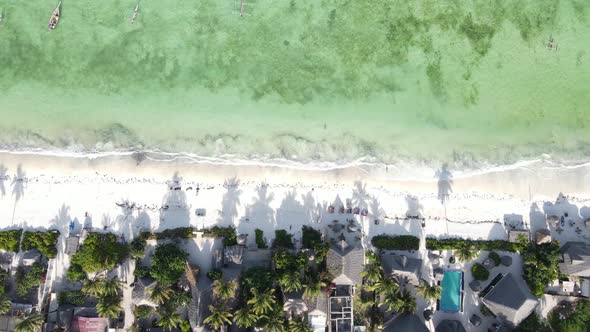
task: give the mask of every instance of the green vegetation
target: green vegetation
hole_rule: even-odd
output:
[[[97,298],[96,308],[99,316],[105,318],[117,318],[122,310],[123,310],[121,306],[122,293],[121,286],[124,284],[116,278],[109,279],[97,278],[91,279],[86,279],[82,290],[87,296],[91,296]]]
[[[153,315],[154,310],[151,306],[143,305],[139,306],[136,306],[134,309],[134,313],[135,317],[140,319],[142,318],[146,318],[151,317],[152,313]]]
[[[19,250],[19,245],[22,229],[15,230],[5,231],[0,232],[0,249],[5,251],[18,252]]]
[[[388,235],[379,235],[372,238],[371,242],[377,249],[386,250],[418,250],[420,241],[417,237],[409,235],[394,236]]]
[[[316,247],[317,246],[323,244],[321,232],[317,230],[312,227],[307,226],[303,226],[302,229],[302,244],[303,248],[311,249],[315,249]]]
[[[292,235],[290,234],[285,230],[275,230],[275,238],[273,241],[272,248],[280,248],[293,249],[294,245],[292,241]]]
[[[517,332],[553,332],[548,324],[542,318],[537,315],[534,310],[526,319],[522,321],[519,325],[514,331]],[[557,332],[560,330],[554,330]],[[580,332],[585,331],[581,330]]]
[[[76,264],[71,264],[71,265],[67,271],[66,275],[68,280],[71,282],[81,281],[85,279],[87,275],[82,268],[82,267]]]
[[[432,285],[427,281],[423,279],[422,278],[420,285],[416,287],[417,293],[418,294],[422,296],[425,300],[435,300],[440,299],[442,287],[439,285],[435,285],[437,284]]]
[[[259,229],[255,229],[255,240],[258,248],[261,249],[266,249],[267,247],[267,246],[264,240],[263,231]]]
[[[116,264],[120,263],[127,255],[128,249],[126,245],[118,242],[116,236],[111,233],[101,234],[103,233],[89,233],[78,252],[71,259],[72,264],[78,265],[87,273],[91,273],[114,268]]]
[[[531,242],[523,249],[524,263],[524,272],[523,276],[532,293],[538,297],[542,296],[546,286],[554,280],[558,278],[559,274],[558,266],[559,258],[559,246],[557,242],[547,243],[538,245]]]
[[[486,281],[489,277],[489,272],[482,264],[478,263],[475,263],[471,268],[471,272],[475,280]]]
[[[210,325],[213,329],[217,331],[221,330],[221,328],[227,324],[231,324],[231,319],[233,315],[229,312],[223,307],[216,307],[212,305],[209,305],[209,309],[211,314],[203,320],[204,323]]]
[[[138,259],[143,257],[144,255],[145,250],[146,246],[146,241],[143,237],[139,236],[132,240],[129,247],[130,249],[130,256],[133,258]]]
[[[188,238],[192,238],[194,229],[190,227],[179,227],[181,228],[167,229],[160,232],[154,232],[156,233],[148,232],[142,232],[140,236],[143,240],[152,239],[167,239]]]
[[[16,292],[18,297],[22,298],[26,298],[30,293],[31,289],[40,286],[43,276],[45,272],[45,266],[38,263],[34,263],[30,268],[26,268],[23,266],[18,266],[15,278],[16,280]]]
[[[501,263],[501,258],[499,254],[493,251],[489,253],[488,258],[492,260],[494,262],[495,266],[499,266]]]
[[[169,243],[167,244],[161,244],[156,247],[155,252],[150,271],[151,276],[164,286],[169,286],[179,281],[185,270],[186,258],[188,254],[182,250],[179,246],[173,243]]]
[[[305,252],[300,252],[296,254],[292,254],[283,249],[279,249],[274,255],[273,258],[278,276],[278,281],[285,292],[292,292],[297,291],[303,288],[302,281],[302,277],[300,271],[306,269],[308,256]]]
[[[242,272],[240,280],[240,288],[243,293],[244,297],[248,297],[252,289],[256,289],[262,291],[266,291],[271,289],[273,281],[272,272],[266,268],[258,267],[252,267],[243,272]]]
[[[176,311],[176,307],[170,305],[166,305],[159,308],[158,313],[159,319],[156,324],[157,326],[161,327],[166,330],[171,330],[177,327],[182,321],[180,315]]]
[[[235,297],[238,285],[236,281],[231,280],[217,279],[212,284],[213,293],[218,300],[222,302],[226,302]]]
[[[7,284],[6,283],[8,279],[9,275],[8,271],[4,270],[5,269],[0,268],[0,296],[3,296],[6,292],[7,288]]]
[[[147,266],[143,265],[138,261],[136,261],[136,264],[134,272],[134,276],[138,278],[145,278],[149,276],[150,276],[150,268]]]
[[[204,231],[203,236],[208,237],[222,237],[224,246],[232,246],[237,244],[237,235],[236,230],[233,226],[223,227],[215,226],[211,228]]]
[[[40,331],[45,319],[43,315],[34,313],[36,314],[31,314],[20,321],[14,328],[16,332],[36,332]]]
[[[59,304],[69,304],[77,306],[79,306],[83,304],[86,298],[86,295],[81,291],[67,291],[59,293],[57,299]]]
[[[475,250],[480,251],[484,250],[487,251],[491,251],[496,250],[501,251],[518,252],[522,249],[521,244],[500,240],[472,240],[457,238],[445,239],[426,238],[426,248],[429,250],[456,250],[466,246],[472,246]]]
[[[57,254],[57,249],[56,247],[59,235],[60,235],[59,231],[35,232],[29,232],[24,232],[22,241],[21,248],[24,251],[35,249],[48,258],[54,258]]]
[[[455,250],[454,255],[462,262],[468,262],[476,258],[479,254],[479,252],[474,245],[468,242],[463,243],[459,245],[459,246],[460,247]]]
[[[210,270],[212,271],[207,272],[207,277],[212,281],[218,280],[218,279],[222,278],[222,271],[217,269]]]
[[[148,289],[146,291],[152,301],[159,305],[163,304],[170,300],[171,299],[173,295],[173,290],[159,283],[156,283],[155,285]]]
[[[582,300],[574,303],[560,303],[556,309],[555,309],[549,314],[548,319],[550,325],[553,331],[558,332],[585,332],[590,331],[590,302],[586,300]],[[534,332],[545,332],[537,330]]]

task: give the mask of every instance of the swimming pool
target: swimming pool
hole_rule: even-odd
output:
[[[441,283],[442,291],[441,289],[440,310],[442,311],[453,312],[457,312],[461,311],[462,291],[462,271],[444,271],[443,278]]]

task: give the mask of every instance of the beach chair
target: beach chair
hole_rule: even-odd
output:
[[[358,215],[360,214],[360,209],[359,207],[355,207],[353,210],[353,214]]]
[[[334,214],[334,206],[329,206],[328,208],[328,212],[332,214],[333,212]]]
[[[362,217],[363,216],[367,216],[368,214],[368,210],[367,209],[363,209],[361,212]]]

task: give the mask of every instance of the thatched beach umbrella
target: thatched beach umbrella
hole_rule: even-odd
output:
[[[502,256],[501,260],[501,264],[507,267],[512,265],[512,257],[505,255],[506,256]]]
[[[423,316],[426,321],[430,321],[432,319],[433,315],[433,311],[429,308],[428,308],[424,310],[423,315]]]
[[[482,318],[477,315],[473,314],[469,320],[472,325],[476,327],[480,326],[482,321],[481,319]]]
[[[481,283],[479,281],[475,280],[474,280],[469,283],[469,287],[470,287],[472,291],[477,292],[481,291]]]
[[[495,267],[495,264],[492,259],[488,258],[483,261],[482,265],[488,270],[493,269],[491,268]]]

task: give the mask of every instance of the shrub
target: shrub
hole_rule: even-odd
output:
[[[146,245],[146,241],[143,237],[139,236],[134,239],[130,244],[130,256],[133,258],[142,258],[144,255]]]
[[[17,295],[21,298],[26,298],[29,294],[32,288],[37,287],[41,284],[42,277],[45,271],[45,267],[38,263],[34,263],[28,271],[23,266],[19,266],[15,277],[16,281],[16,291]]]
[[[298,271],[307,267],[307,254],[304,252],[300,252],[297,254],[292,254],[283,249],[279,249],[273,256],[273,260],[275,264],[275,268],[278,270],[293,271]]]
[[[472,266],[471,271],[472,274],[474,279],[478,280],[483,281],[487,280],[489,277],[489,272],[482,264],[478,263],[477,263]]]
[[[590,331],[590,302],[586,300],[580,300],[573,305],[565,306],[559,305],[549,314],[548,319],[553,331],[564,332],[583,332]]]
[[[134,272],[134,276],[138,278],[144,278],[150,276],[150,268],[147,266],[142,265],[138,262],[137,261]]]
[[[6,283],[8,279],[9,276],[8,271],[4,270],[5,269],[0,268],[0,296],[4,295],[6,291]]]
[[[256,229],[255,232],[255,238],[257,246],[260,249],[266,249],[267,247],[266,243],[265,243],[263,235],[263,231],[259,229]]]
[[[232,246],[237,244],[237,235],[236,230],[233,226],[223,227],[215,226],[211,228],[204,231],[203,236],[208,237],[222,237],[224,246]]]
[[[87,275],[86,274],[83,270],[81,266],[74,264],[72,264],[69,269],[68,269],[66,274],[67,278],[70,282],[80,281],[85,279]]]
[[[39,251],[42,254],[49,258],[54,258],[57,254],[57,250],[56,245],[60,234],[59,231],[38,232],[30,232],[26,231],[28,232],[24,232],[22,241],[21,248],[24,251],[35,249]]]
[[[134,312],[135,317],[140,319],[145,318],[147,318],[151,316],[154,310],[151,306],[144,305],[140,305],[135,307]]]
[[[207,277],[212,281],[214,281],[222,278],[222,271],[217,269],[215,269],[208,272],[207,273]]]
[[[532,293],[538,297],[542,296],[547,285],[559,277],[558,263],[560,258],[558,250],[560,245],[556,242],[548,243],[537,245],[531,242],[523,249],[524,265],[524,271],[523,276]]]
[[[273,283],[273,279],[272,272],[268,269],[261,267],[253,267],[243,271],[240,280],[240,289],[247,294],[251,294],[250,293],[252,289],[256,289],[260,292],[265,292],[272,288]]]
[[[322,244],[322,236],[321,232],[311,227],[307,226],[303,226],[302,231],[302,244],[303,248],[311,249],[315,249],[317,245]]]
[[[173,243],[169,243],[167,244],[159,244],[156,248],[150,271],[151,276],[159,282],[162,286],[166,287],[178,282],[184,273],[187,254],[177,245]]]
[[[192,238],[194,229],[191,227],[180,227],[182,228],[168,229],[161,232],[154,233],[148,232],[142,232],[139,236],[145,240],[150,239],[164,239],[187,238]]]
[[[285,230],[275,230],[275,238],[273,241],[272,247],[275,248],[280,248],[293,249],[294,247],[292,240],[292,235],[286,232],[288,231]]]
[[[127,256],[128,252],[128,247],[125,245],[117,242],[117,237],[111,233],[89,233],[81,248],[77,253],[73,255],[71,262],[80,266],[85,272],[90,273],[96,272],[102,270],[109,270],[113,268]]]
[[[494,262],[495,266],[497,266],[501,264],[501,258],[498,253],[497,253],[493,251],[489,253],[488,258],[492,260]]]
[[[68,304],[78,306],[84,303],[86,296],[82,291],[65,291],[67,292],[63,292],[59,293],[57,299],[59,304]]]
[[[386,250],[418,250],[420,241],[417,237],[409,235],[394,236],[386,235],[380,235],[373,237],[371,241],[372,245],[379,249]]]
[[[13,230],[0,232],[0,249],[13,252],[19,252],[19,245],[22,229],[17,230]]]
[[[472,246],[475,250],[480,251],[482,250],[489,251],[497,250],[502,251],[516,252],[521,250],[521,245],[517,243],[512,243],[508,241],[498,240],[472,240],[457,238],[444,239],[426,238],[426,248],[429,250],[455,250],[465,245]]]

